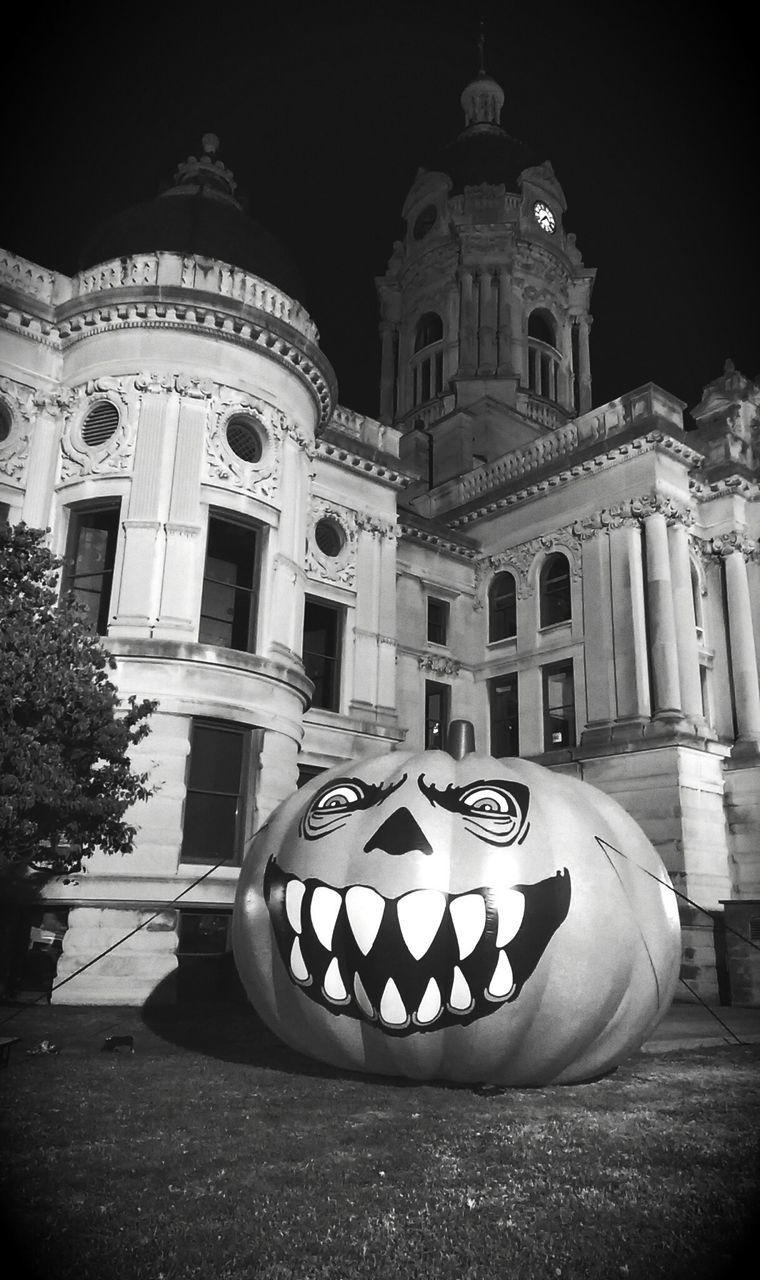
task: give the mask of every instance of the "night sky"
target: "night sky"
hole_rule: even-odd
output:
[[[477,70],[478,23],[485,21],[486,68],[506,90],[502,126],[552,163],[568,201],[565,227],[575,232],[585,263],[598,269],[593,296],[592,367],[596,405],[652,380],[692,406],[729,357],[748,376],[760,371],[756,76],[752,32],[742,27],[738,6],[722,5],[707,29],[695,9],[683,8],[684,26],[656,5],[616,11],[598,6],[487,4],[457,12],[440,4],[312,6],[266,4],[186,5],[63,6],[44,28],[20,20],[5,49],[6,119],[2,150],[5,194],[0,204],[0,245],[46,266],[73,273],[82,244],[104,217],[156,194],[208,130],[221,138],[220,157],[234,172],[252,215],[289,246],[307,283],[309,307],[338,376],[341,402],[364,413],[377,413],[379,353],[375,286],[402,229],[401,208],[418,166],[464,126],[459,93]]]

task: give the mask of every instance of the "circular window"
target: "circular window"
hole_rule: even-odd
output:
[[[243,415],[234,415],[228,422],[226,428],[226,437],[228,445],[234,454],[245,462],[252,463],[259,461],[262,454],[262,445],[261,436],[253,420]]]
[[[323,554],[331,558],[338,557],[345,544],[345,534],[338,522],[329,518],[322,518],[317,522],[315,530],[315,539],[318,547]]]
[[[10,434],[11,428],[11,415],[6,405],[0,402],[0,443],[4,442]]]
[[[81,435],[84,442],[89,448],[98,448],[107,442],[115,433],[119,424],[119,411],[113,403],[106,401],[101,401],[92,406],[85,418],[81,428]]]

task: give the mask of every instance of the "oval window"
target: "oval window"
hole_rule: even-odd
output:
[[[345,544],[345,534],[338,522],[329,518],[322,518],[317,523],[315,529],[315,540],[320,551],[326,556],[334,558],[340,554]]]
[[[234,415],[228,422],[226,428],[226,437],[228,445],[234,454],[243,461],[250,463],[258,462],[262,454],[262,442],[260,433],[253,420],[244,415]]]
[[[119,426],[119,409],[110,401],[100,401],[91,407],[86,415],[81,428],[81,437],[87,447],[92,448],[99,448],[112,438]]]

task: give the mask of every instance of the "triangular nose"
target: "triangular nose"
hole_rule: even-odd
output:
[[[363,851],[367,852],[378,849],[390,855],[401,855],[413,850],[418,850],[425,854],[432,854],[432,847],[409,810],[401,807],[386,820],[365,845]]]

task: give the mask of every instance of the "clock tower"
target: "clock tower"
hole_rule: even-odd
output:
[[[550,432],[591,407],[591,379],[589,355],[590,300],[595,270],[585,267],[573,235],[564,229],[565,197],[549,161],[538,163],[525,145],[502,128],[503,88],[484,70],[481,51],[481,69],[460,95],[465,125],[456,139],[420,168],[403,206],[406,234],[395,245],[385,275],[377,280],[382,348],[380,419],[403,430],[402,454],[420,475],[420,485],[434,487]]]

